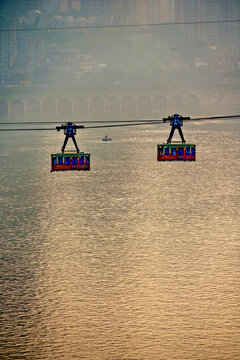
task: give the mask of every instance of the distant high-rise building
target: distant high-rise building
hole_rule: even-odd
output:
[[[16,59],[17,51],[17,35],[16,31],[11,31],[7,34],[8,40],[8,64],[10,68],[14,67]]]
[[[4,71],[5,67],[5,54],[6,50],[5,39],[5,34],[4,32],[0,32],[0,70],[3,71]]]
[[[174,4],[175,6],[174,0],[163,0],[159,1],[153,0],[136,0],[136,23],[140,24],[144,24],[164,22],[169,22],[174,21],[175,17]]]
[[[14,66],[16,61],[17,51],[17,35],[16,31],[2,31],[0,33],[0,62],[1,70],[12,69]],[[12,26],[7,27],[1,26],[1,30],[10,30]]]
[[[216,45],[224,47],[240,47],[240,27],[239,23],[229,22],[221,22],[217,23],[217,21],[222,21],[239,19],[240,13],[240,0],[214,0],[210,1],[206,0],[175,0],[175,18],[177,22],[196,22],[196,24],[186,25],[182,27],[186,36],[194,37],[207,43],[210,45]],[[214,22],[212,23],[206,23],[208,22]]]
[[[40,9],[42,6],[42,0],[23,0],[23,7],[26,9]]]
[[[41,39],[37,39],[29,37],[21,36],[18,40],[18,56],[17,58],[18,62],[17,67],[20,68],[25,71],[27,68],[29,73],[31,73],[44,62],[45,54],[45,41]]]
[[[140,24],[175,21],[175,14],[174,7],[175,3],[174,0],[97,0],[55,0],[57,3],[57,11],[67,14],[69,12],[73,13],[74,10],[79,13],[84,17],[91,17],[104,18],[105,20],[109,19],[111,23],[122,24],[131,24],[135,23]]]
[[[81,6],[80,0],[72,0],[72,9],[75,10],[80,10],[80,4]]]
[[[57,0],[59,1],[58,5],[59,3],[58,7],[59,5],[59,11],[63,12],[67,12],[72,10],[72,0]]]

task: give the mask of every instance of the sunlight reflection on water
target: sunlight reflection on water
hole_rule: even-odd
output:
[[[1,269],[2,277],[0,329],[1,359],[141,359],[145,360],[208,359],[239,359],[239,279],[240,275],[239,256],[239,156],[237,151],[239,132],[238,120],[214,123],[184,124],[184,134],[188,140],[197,144],[197,161],[193,163],[160,163],[156,161],[157,144],[165,141],[170,127],[149,126],[111,130],[112,143],[102,144],[101,139],[104,134],[102,130],[82,131],[78,136],[81,150],[91,153],[91,171],[87,173],[50,173],[50,153],[60,149],[63,138],[59,133],[17,134],[1,134],[1,157],[0,187],[2,220],[1,239]]]

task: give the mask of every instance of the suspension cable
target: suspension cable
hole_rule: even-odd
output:
[[[151,125],[164,123],[162,119],[153,119],[145,120],[141,119],[143,120],[134,120],[130,122],[130,120],[126,120],[120,121],[121,123],[119,124],[113,124],[101,125],[83,127],[86,129],[107,128],[114,127],[138,126],[143,125]],[[183,120],[188,122],[191,121],[195,121],[225,119],[240,118],[240,115],[225,115],[223,116],[218,116],[204,117],[194,118],[187,120]],[[11,128],[3,129],[5,128],[1,129],[0,128],[0,132],[3,131],[47,131],[56,130],[56,128]],[[39,122],[36,122],[35,124],[39,124]],[[31,122],[31,125],[35,123]],[[125,122],[125,121],[129,123],[122,123]]]

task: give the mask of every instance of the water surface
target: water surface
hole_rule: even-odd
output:
[[[19,359],[156,360],[232,360],[240,358],[239,307],[240,254],[239,249],[239,120],[220,120],[185,124],[183,130],[187,141],[197,144],[197,161],[179,163],[157,162],[157,144],[166,141],[170,129],[168,125],[116,128],[107,131],[114,141],[107,143],[101,142],[105,132],[101,129],[80,131],[77,136],[80,149],[91,153],[91,172],[50,172],[50,154],[61,149],[64,134],[56,132],[0,133],[1,273],[0,358],[6,360]]]

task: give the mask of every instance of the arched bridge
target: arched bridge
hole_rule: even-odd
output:
[[[167,111],[173,112],[177,112],[184,107],[197,110],[199,106],[217,105],[234,104],[239,104],[240,100],[240,93],[221,93],[211,92],[213,93],[192,94],[194,93],[180,94],[140,94],[92,96],[62,96],[55,97],[51,96],[41,97],[28,97],[8,98],[0,99],[0,113],[36,112],[69,112],[89,114],[94,113],[98,114],[111,113],[119,114],[126,113],[138,114],[139,113],[145,114],[163,113]]]

